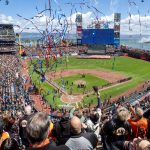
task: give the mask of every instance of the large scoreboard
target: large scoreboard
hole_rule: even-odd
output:
[[[87,44],[92,45],[96,44],[109,45],[113,45],[114,43],[114,29],[83,29],[82,32],[82,44]]]

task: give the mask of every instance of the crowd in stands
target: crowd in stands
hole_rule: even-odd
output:
[[[28,96],[24,91],[23,84],[22,80],[24,80],[20,77],[19,70],[19,61],[15,55],[0,55],[0,92],[0,109],[2,112],[6,112],[8,111],[14,113],[12,114],[16,114],[16,110],[19,111],[21,111],[24,107],[26,105],[31,104]]]
[[[150,54],[149,50],[138,49],[136,48],[137,49],[126,47],[128,46],[121,46],[120,49],[121,52],[128,54],[128,56],[139,59],[144,59],[142,60],[150,61]]]
[[[141,92],[148,95],[144,99],[136,101],[135,103],[130,103],[129,98],[123,98],[118,102],[112,104],[108,102],[102,103],[101,101],[99,92],[97,93],[97,97],[98,105],[94,107],[85,106],[84,108],[76,108],[74,107],[70,109],[63,107],[58,110],[51,108],[49,114],[43,112],[39,112],[34,109],[33,104],[30,100],[27,93],[23,91],[23,87],[21,79],[17,73],[18,72],[17,67],[17,62],[13,62],[14,66],[10,65],[10,67],[14,68],[13,75],[7,77],[15,78],[12,83],[10,78],[5,79],[10,82],[0,91],[1,100],[0,98],[0,150],[69,150],[91,150],[95,149],[112,150],[150,150],[150,108],[149,110],[150,102],[150,95],[148,94],[150,89],[145,89]],[[13,57],[5,56],[5,61],[10,63],[10,59],[16,60]],[[11,68],[8,67],[8,72],[12,73]],[[1,71],[4,72],[5,67],[1,67]],[[138,95],[139,97],[139,93],[134,93],[134,96]],[[132,97],[133,100],[136,97]],[[111,109],[106,109],[109,107]]]
[[[86,107],[82,109],[76,108],[72,108],[71,110],[63,108],[58,111],[62,113],[60,117],[53,115],[53,110],[51,110],[50,114],[46,114],[42,112],[35,112],[31,106],[31,105],[24,106],[21,111],[19,109],[15,115],[10,111],[1,111],[0,116],[0,150],[20,150],[24,149],[31,150],[51,150],[56,149],[73,150],[77,150],[81,149],[86,150],[98,149],[111,150],[146,150],[150,149],[150,144],[149,139],[150,137],[149,122],[150,117],[149,108],[145,113],[142,108],[142,103],[147,103],[148,107],[150,106],[150,97],[146,97],[141,104],[139,103],[133,106],[129,104],[116,104],[112,111],[104,112],[101,105],[93,108]]]
[[[15,52],[14,46],[8,46],[4,45],[6,46],[1,46],[0,49],[1,54],[3,52],[11,52],[9,51],[14,52]],[[3,38],[4,38],[4,37],[3,36]],[[6,36],[6,38],[7,38],[7,37]]]

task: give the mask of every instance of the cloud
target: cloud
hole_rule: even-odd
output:
[[[86,28],[88,24],[89,24],[92,19],[92,12],[90,11],[86,13],[82,13],[82,20],[83,20],[82,24],[83,28]],[[71,29],[72,27],[72,32],[75,33],[76,31],[76,24],[75,19],[76,21],[76,16],[77,14],[81,14],[81,12],[78,12],[73,14],[69,17],[67,17],[68,22],[70,26]]]
[[[139,42],[139,43],[143,43],[150,42],[150,37],[142,37]]]
[[[13,23],[14,21],[14,20],[11,16],[7,16],[3,14],[0,14],[0,23],[4,24]]]
[[[141,24],[141,26],[140,27],[139,16],[138,14],[135,15],[131,15],[131,19],[128,15],[127,17],[122,19],[121,22],[121,34],[130,34],[128,35],[136,34],[140,34],[140,31],[142,34],[146,34],[150,35],[150,15],[148,16],[140,16]],[[19,32],[23,30],[23,32],[38,32],[38,31],[32,23],[23,19],[19,18],[20,17],[15,18],[11,16],[7,16],[3,14],[0,14],[0,23],[5,23],[5,24],[9,23],[20,26],[21,28],[14,26],[15,32]],[[75,33],[76,31],[76,24],[75,20],[76,18],[76,14],[81,12],[76,12],[78,13],[73,13],[72,15],[65,18],[66,17],[62,17],[59,21],[57,17],[52,20],[49,26],[50,31],[51,29],[51,23],[52,25],[53,23],[52,28],[55,29],[62,31],[64,27],[64,22],[66,25],[66,21],[65,21],[67,18],[68,26],[68,31],[71,33]],[[49,21],[52,19],[47,16],[43,14],[41,14],[37,17],[34,17],[32,21],[41,31],[46,29],[46,20]],[[92,23],[91,22],[95,20],[95,18],[92,12],[93,11],[89,11],[85,13],[82,13],[83,23],[83,28],[87,28],[88,25]],[[111,28],[113,28],[114,20],[114,15],[112,14],[108,16],[102,16],[99,20],[106,22],[108,21],[110,25]],[[129,30],[129,19],[130,21],[130,29],[132,30]],[[60,26],[60,21],[63,24],[61,25]]]
[[[139,19],[139,15],[131,15],[131,19],[130,17],[127,17],[121,20],[121,32],[124,34],[140,34],[141,31],[141,34],[150,34],[150,16],[140,16],[140,17]],[[129,19],[130,21],[130,25],[131,31],[129,31]],[[140,18],[140,22],[139,20]]]
[[[62,30],[63,30],[64,24],[65,22],[64,22],[67,18],[68,25],[68,29],[71,33],[75,33],[76,31],[76,24],[75,19],[76,21],[76,16],[77,14],[81,14],[81,12],[76,12],[78,13],[73,13],[72,15],[67,17],[68,18],[62,17],[59,21],[57,17],[55,18],[51,21],[52,18],[50,18],[44,14],[37,15],[37,17],[32,18],[33,24],[32,23],[21,18],[20,17],[14,18],[10,16],[7,16],[3,14],[0,14],[0,17],[1,23],[11,23],[19,26],[14,26],[15,31],[18,32],[22,31],[23,29],[23,32],[38,32],[38,30],[34,27],[37,26],[39,30],[45,30],[46,28],[46,21],[48,22],[49,20],[50,22],[50,26],[51,24],[53,24],[52,27],[53,29]],[[83,24],[83,28],[87,28],[88,25],[91,24],[92,20],[93,22],[95,18],[92,12],[93,11],[89,11],[85,13],[82,13]],[[114,17],[112,16],[114,15],[110,15],[110,16],[101,17],[101,20],[104,21],[110,21],[112,22]],[[52,28],[49,26],[49,30],[50,29]],[[62,23],[62,26],[59,24]],[[20,26],[21,28],[17,27]]]
[[[27,31],[27,29],[24,28],[31,27],[34,27],[32,26],[31,25],[28,21],[22,19],[11,17],[13,16],[7,16],[4,14],[0,14],[0,24],[13,24],[14,26],[14,28],[15,32],[19,32],[23,30],[24,29],[24,31]],[[29,31],[29,28],[28,31],[29,32],[38,32],[34,29],[33,29]]]

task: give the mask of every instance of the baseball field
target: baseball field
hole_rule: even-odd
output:
[[[90,103],[95,104],[97,100],[96,94],[92,92],[92,87],[97,86],[104,89],[101,92],[101,100],[105,100],[111,97],[115,97],[124,94],[133,89],[135,89],[141,84],[146,81],[150,79],[150,62],[148,62],[141,60],[128,57],[117,57],[110,59],[79,59],[74,57],[69,56],[68,61],[63,60],[59,63],[55,64],[55,69],[50,69],[45,73],[46,81],[42,82],[40,75],[33,71],[33,66],[29,64],[30,68],[30,74],[33,82],[39,90],[40,94],[44,96],[48,103],[54,107],[60,106],[65,103],[69,103],[82,102],[85,104],[89,104]],[[131,80],[120,84],[114,84],[118,82],[118,81],[131,76]],[[74,98],[70,97],[70,98],[63,96],[66,94],[70,96],[74,96]],[[60,88],[60,91],[56,90],[56,85]],[[44,71],[47,66],[42,65]],[[114,86],[107,87],[109,84]],[[51,83],[56,84],[55,86]]]

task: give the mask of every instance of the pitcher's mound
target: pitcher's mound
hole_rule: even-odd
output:
[[[73,84],[78,85],[86,85],[86,81],[82,80],[77,80],[73,82],[75,83]]]

